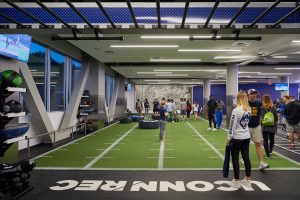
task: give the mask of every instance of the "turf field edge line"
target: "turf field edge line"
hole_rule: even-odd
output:
[[[82,137],[70,142],[58,147],[44,153],[40,155],[33,158],[33,160],[35,160],[41,157],[53,152],[66,146],[85,138],[95,134],[98,132],[108,128],[119,123],[119,122],[120,121],[116,122],[110,125],[100,129],[91,133],[87,135]]]
[[[159,158],[158,161],[158,168],[159,170],[163,169],[164,154],[164,151],[165,145],[163,141],[161,141],[160,144]]]
[[[223,160],[224,160],[224,155],[218,150],[208,141],[192,126],[188,121],[187,123],[200,138],[211,148],[212,148],[213,151]]]
[[[170,172],[175,171],[220,171],[220,177],[222,173],[222,168],[165,168],[160,170],[156,168],[91,168],[85,169],[81,168],[59,167],[37,167],[33,170],[60,170],[64,171],[65,170],[88,171],[172,171]],[[295,168],[291,167],[289,168],[270,168],[264,171],[300,171],[300,168]],[[255,171],[261,171],[261,170],[257,168],[253,168],[250,170]],[[230,170],[233,174],[233,170],[231,168]],[[240,168],[240,170],[244,170],[244,168]]]
[[[139,125],[137,124],[135,125],[130,129],[122,136],[116,141],[112,144],[104,151],[100,154],[93,160],[83,167],[84,169],[88,169],[89,168],[93,165],[105,155],[112,149],[123,139],[130,133]]]

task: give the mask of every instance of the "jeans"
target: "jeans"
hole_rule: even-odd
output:
[[[223,115],[222,111],[216,111],[216,119],[217,123],[216,121],[217,127],[218,128],[220,128],[222,123],[222,119]]]

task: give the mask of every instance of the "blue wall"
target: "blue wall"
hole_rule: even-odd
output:
[[[255,89],[259,91],[261,95],[261,97],[265,94],[270,94],[272,98],[273,102],[275,99],[279,99],[281,98],[280,91],[276,91],[275,88],[275,84],[270,85],[266,84],[239,84],[238,88],[239,90],[248,91],[248,89],[254,88]],[[212,85],[211,88],[211,92],[217,101],[220,96],[226,106],[226,85],[224,84],[222,85]],[[193,89],[193,102],[196,101],[201,105],[203,104],[203,87],[201,86],[194,86]],[[299,84],[289,84],[289,93],[291,96],[295,96],[296,99],[298,99],[298,92]],[[227,109],[223,110],[226,111],[226,110]]]

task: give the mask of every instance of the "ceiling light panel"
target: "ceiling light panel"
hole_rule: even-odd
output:
[[[109,47],[114,48],[177,48],[180,46],[176,45],[112,45]]]
[[[240,52],[243,50],[237,49],[178,49],[178,52]]]
[[[152,58],[148,61],[153,62],[199,62],[202,60],[200,59],[156,59]]]
[[[244,59],[251,58],[256,58],[256,56],[215,56],[214,59],[243,59],[246,58]]]

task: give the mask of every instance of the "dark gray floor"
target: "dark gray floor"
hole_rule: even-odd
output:
[[[34,190],[22,197],[21,200],[63,200],[67,199],[74,200],[81,200],[85,199],[92,200],[97,200],[101,199],[105,200],[124,199],[149,200],[164,199],[181,200],[185,199],[194,200],[204,199],[215,200],[227,199],[240,200],[251,200],[255,199],[260,200],[292,200],[299,199],[300,195],[299,185],[300,181],[300,171],[267,171],[263,173],[259,171],[253,171],[252,176],[253,180],[261,182],[260,186],[253,184],[253,191],[247,191],[243,189],[235,191],[226,184],[215,181],[227,181],[231,180],[222,177],[221,171],[56,171],[36,170],[34,173],[32,183]],[[56,186],[65,187],[69,185],[65,183],[56,183],[64,180],[74,183],[74,186],[69,189],[59,191],[51,190],[50,187]],[[133,191],[143,182],[148,185],[151,180],[154,187],[150,187],[152,191],[147,191],[143,189],[136,189],[139,191]],[[117,187],[115,183],[120,183]],[[178,186],[174,187],[175,183]]]

